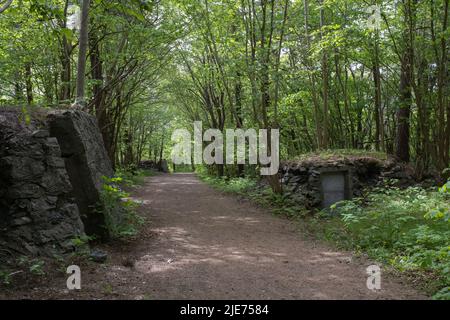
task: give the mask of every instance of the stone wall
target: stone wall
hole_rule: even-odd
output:
[[[66,253],[74,250],[73,239],[84,235],[84,228],[80,218],[78,209],[71,193],[72,188],[56,137],[51,137],[45,127],[45,122],[34,119],[31,123],[26,124],[21,113],[13,110],[2,110],[0,114],[0,247],[3,252],[49,256],[55,253]]]
[[[383,161],[375,158],[367,157],[348,157],[328,159],[324,159],[317,157],[312,158],[300,161],[290,161],[281,163],[280,169],[285,195],[296,202],[309,208],[320,208],[322,205],[322,191],[321,176],[330,172],[345,172],[349,180],[347,184],[349,188],[344,192],[349,193],[346,198],[351,198],[361,196],[364,188],[377,186],[387,182],[387,179],[391,179],[396,186],[403,187],[409,186],[417,183],[411,170],[406,166],[402,165],[391,159]]]
[[[168,164],[167,160],[163,159],[163,160],[156,162],[155,162],[152,160],[144,160],[139,163],[138,167],[139,169],[150,170],[154,170],[166,173],[170,172],[169,171]]]

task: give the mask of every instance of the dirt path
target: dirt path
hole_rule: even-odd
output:
[[[145,237],[124,248],[109,247],[110,258],[109,264],[83,272],[83,289],[75,294],[62,289],[64,282],[49,288],[47,293],[48,297],[67,298],[185,299],[389,299],[426,298],[414,290],[394,279],[382,278],[382,291],[375,293],[366,288],[366,263],[358,262],[347,253],[340,253],[302,239],[294,223],[282,218],[276,217],[246,202],[240,201],[232,196],[224,195],[204,184],[191,174],[177,174],[152,177],[133,196],[145,202],[143,210],[150,222]],[[129,260],[135,261],[133,268],[129,266]]]

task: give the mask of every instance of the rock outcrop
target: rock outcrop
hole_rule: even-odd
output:
[[[38,108],[28,115],[18,109],[0,109],[0,259],[5,253],[13,255],[20,254],[38,256],[51,256],[73,252],[78,241],[73,241],[87,235],[102,239],[110,237],[110,228],[121,224],[123,213],[120,206],[113,206],[115,210],[106,210],[101,195],[105,177],[112,177],[114,173],[103,142],[95,117],[80,111],[50,111]]]
[[[19,110],[1,110],[0,115],[0,246],[2,253],[49,256],[54,254],[74,251],[74,239],[84,236],[84,228],[72,192],[72,186],[68,176],[57,139],[49,135],[45,122],[34,119],[28,124]]]
[[[121,213],[120,209],[116,209],[108,213],[112,216],[105,216],[106,211],[101,201],[101,192],[105,177],[111,178],[114,174],[111,163],[105,148],[103,142],[95,117],[80,111],[51,112],[48,117],[48,124],[51,136],[57,138],[65,161],[65,166],[69,175],[73,188],[73,193],[81,215],[85,228],[86,233],[90,236],[105,238],[110,236],[107,226],[108,223],[117,225],[121,223]]]

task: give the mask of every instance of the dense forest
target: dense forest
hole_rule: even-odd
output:
[[[280,159],[295,162],[315,154],[356,154],[383,165],[391,160],[409,180],[401,187],[379,172],[379,180],[364,190],[365,176],[361,176],[357,197],[323,209],[307,207],[298,187],[291,188],[281,175],[270,176],[263,183],[251,165],[185,166],[171,169],[197,171],[201,179],[224,192],[237,193],[278,214],[302,219],[302,230],[331,241],[339,247],[363,253],[402,272],[416,272],[412,278],[431,283],[428,291],[440,299],[450,299],[450,182],[445,183],[450,174],[450,43],[449,0],[127,0],[0,0],[0,108],[18,108],[26,122],[33,110],[51,110],[69,109],[86,111],[94,124],[96,118],[106,151],[104,158],[110,159],[118,177],[108,177],[103,187],[116,204],[130,197],[116,184],[141,179],[144,184],[142,162],[161,164],[166,159],[170,162],[174,130],[184,128],[194,132],[194,122],[201,121],[204,129],[267,129],[280,131]],[[180,175],[186,186],[179,187],[176,175],[160,175],[158,194],[146,188],[145,201],[161,196],[174,222],[178,223],[185,206],[209,219],[211,211],[220,216],[221,210],[197,195],[206,194],[235,214],[223,225],[240,236],[250,229],[240,229],[249,218],[245,206],[234,212],[235,206],[187,175]],[[278,242],[262,236],[255,245],[256,251]],[[218,231],[203,243],[206,252]],[[199,226],[185,219],[185,229]],[[172,197],[172,189],[181,193],[181,198]],[[317,190],[307,195],[312,198],[321,196]],[[268,219],[268,226],[280,221]]]
[[[159,158],[174,127],[200,120],[209,128],[279,128],[281,132],[281,152],[283,158],[292,158],[302,153],[319,149],[345,148],[384,151],[406,162],[413,161],[419,175],[430,169],[444,170],[449,164],[450,137],[449,66],[449,0],[360,1],[320,0],[284,1],[266,0],[220,1],[99,1],[83,1],[83,7],[76,1],[44,0],[3,1],[0,19],[0,101],[1,105],[39,106],[49,108],[67,107],[81,97],[87,110],[97,116],[108,152],[116,165],[134,164],[144,158]],[[88,19],[83,19],[83,12],[88,13]]]

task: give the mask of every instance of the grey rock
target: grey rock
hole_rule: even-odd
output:
[[[65,194],[69,193],[72,189],[72,185],[66,173],[65,169],[61,168],[54,168],[50,167],[46,172],[41,181],[41,185],[46,191],[48,195],[54,196],[60,194]]]
[[[60,151],[57,139],[48,136],[47,124],[42,120],[37,120],[32,117],[31,123],[27,124],[18,121],[20,110],[8,109],[0,111],[0,116],[6,119],[0,126],[0,242],[0,249],[4,248],[17,254],[47,256],[52,256],[73,251],[73,246],[67,245],[75,238],[84,236],[84,227],[80,219],[79,211],[70,193],[72,187],[64,163],[64,159],[60,157]]]
[[[46,199],[47,203],[51,205],[55,205],[57,203],[58,199],[58,197],[54,196],[48,196]]]
[[[20,226],[28,224],[32,222],[33,221],[29,218],[27,217],[23,217],[21,218],[15,219],[11,222],[11,226]]]
[[[111,163],[103,143],[103,139],[97,124],[96,118],[84,112],[71,110],[63,112],[55,112],[49,115],[48,120],[50,131],[50,135],[58,140],[62,155],[65,159],[65,164],[73,189],[72,193],[75,199],[83,221],[86,233],[91,236],[95,236],[102,239],[110,237],[109,230],[104,227],[106,224],[106,218],[103,213],[104,210],[98,210],[98,205],[101,201],[100,196],[104,182],[102,176],[110,177],[114,174]],[[123,210],[115,210],[110,218],[113,223],[117,224],[121,223],[123,216]]]
[[[49,156],[46,161],[49,166],[57,168],[65,168],[65,164],[64,159],[63,159],[59,157]]]
[[[60,158],[61,156],[61,152],[57,139],[53,137],[50,137],[46,139],[46,143],[44,144],[44,148],[46,151],[48,155]]]
[[[49,137],[49,131],[47,130],[37,130],[32,133],[32,137],[37,138],[45,138]]]
[[[91,260],[98,263],[102,263],[106,262],[106,261],[108,257],[107,253],[103,251],[99,250],[93,250],[90,255]]]
[[[32,180],[36,179],[43,174],[45,169],[43,163],[36,160],[28,157],[10,156],[5,156],[0,161],[0,166],[1,170],[7,170],[10,176],[10,179],[16,181],[21,181]]]
[[[20,183],[10,187],[7,192],[7,194],[8,198],[13,199],[37,199],[42,197],[43,193],[42,189],[38,185],[33,183],[29,183],[21,184]]]

